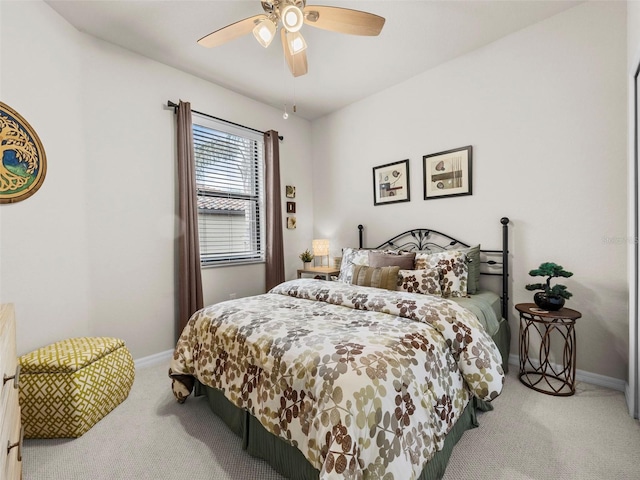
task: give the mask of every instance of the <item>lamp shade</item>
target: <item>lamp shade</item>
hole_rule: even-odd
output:
[[[316,239],[312,241],[312,248],[314,256],[329,256],[329,239]]]
[[[274,22],[268,18],[260,20],[254,28],[253,31],[254,36],[263,47],[267,48],[275,36],[276,30],[277,28]]]
[[[281,17],[284,28],[289,32],[295,32],[299,31],[303,24],[304,20],[304,15],[302,10],[298,7],[292,4],[289,4],[282,9],[281,13]]]
[[[286,38],[289,50],[291,55],[295,55],[306,49],[307,45],[302,35],[298,32],[291,33],[287,32],[286,34]]]

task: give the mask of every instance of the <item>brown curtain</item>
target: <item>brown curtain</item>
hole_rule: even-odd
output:
[[[279,159],[279,141],[278,132],[271,130],[264,133],[266,173],[266,238],[266,256],[265,281],[266,291],[281,283],[285,280],[283,245],[281,197]]]
[[[182,332],[192,314],[203,307],[203,295],[200,262],[197,210],[197,197],[195,181],[195,168],[192,129],[192,117],[190,103],[180,101],[177,110],[177,141],[178,183],[178,213],[181,226],[178,239],[178,265],[177,276],[179,308],[177,326],[177,337]]]

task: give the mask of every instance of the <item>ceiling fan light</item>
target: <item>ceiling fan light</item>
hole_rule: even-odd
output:
[[[290,4],[282,9],[281,14],[281,18],[283,25],[288,32],[295,32],[299,31],[303,24],[304,20],[304,16],[302,11],[299,7]]]
[[[286,33],[287,43],[291,55],[295,55],[301,52],[307,48],[306,42],[299,32],[290,33],[288,32]]]
[[[269,46],[275,36],[277,28],[275,23],[271,19],[266,18],[259,21],[253,29],[253,33],[257,41],[265,48]]]

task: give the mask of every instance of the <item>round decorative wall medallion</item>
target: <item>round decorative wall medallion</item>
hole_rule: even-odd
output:
[[[34,194],[40,187],[44,180],[46,172],[46,157],[44,149],[38,136],[26,120],[8,105],[0,102],[0,204],[9,203],[15,203],[23,200]]]

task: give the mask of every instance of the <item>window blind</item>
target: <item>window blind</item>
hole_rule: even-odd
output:
[[[213,120],[194,116],[193,128],[196,186],[198,201],[198,221],[201,262],[203,266],[224,265],[264,261],[264,229],[263,225],[264,199],[264,142],[262,137],[252,132]]]

